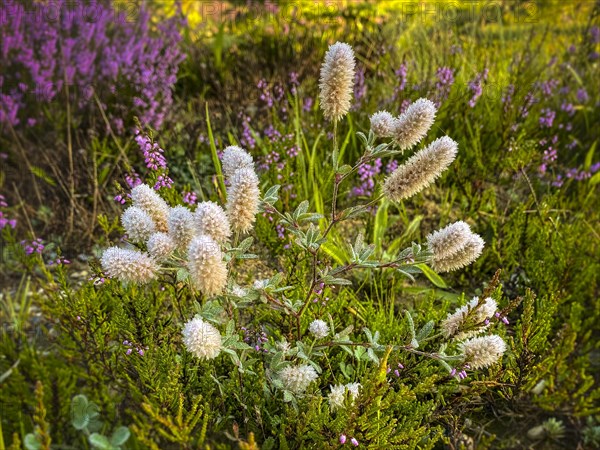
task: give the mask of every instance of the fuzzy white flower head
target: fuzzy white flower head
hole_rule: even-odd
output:
[[[500,336],[496,335],[489,335],[487,336],[475,337],[463,342],[461,345],[461,349],[464,356],[464,362],[469,365],[473,369],[485,368],[499,361],[506,350],[506,344]]]
[[[436,113],[436,107],[429,99],[421,98],[410,105],[405,112],[394,121],[393,129],[392,133],[401,150],[409,149],[421,141],[425,136],[434,122]]]
[[[324,338],[328,335],[330,330],[328,325],[324,320],[317,319],[312,322],[309,327],[310,333],[318,339]]]
[[[183,342],[189,352],[202,359],[213,359],[220,353],[222,345],[222,341],[220,333],[214,326],[209,323],[204,321],[200,318],[194,318],[185,324],[183,331]]]
[[[345,396],[346,390],[346,386],[339,384],[340,385],[330,386],[331,391],[328,395],[328,400],[330,408],[333,411],[340,409],[344,407]]]
[[[168,230],[170,235],[179,249],[186,249],[196,233],[196,230],[194,224],[194,217],[191,211],[183,206],[179,205],[171,209],[168,218]]]
[[[361,385],[360,383],[349,383],[345,385],[340,385],[330,386],[331,391],[328,396],[329,405],[332,410],[340,409],[344,407],[344,403],[347,392],[350,396],[351,404],[353,404],[357,397],[358,397]]]
[[[283,384],[285,389],[297,394],[300,394],[304,392],[310,384],[318,378],[317,371],[310,365],[301,365],[299,366],[287,366],[280,372],[279,377]]]
[[[352,403],[355,401],[359,394],[360,389],[362,384],[354,382],[356,383],[347,383],[346,388],[350,394],[350,396]]]
[[[163,261],[169,258],[174,251],[176,247],[174,240],[166,233],[160,232],[151,235],[148,240],[147,245],[148,251],[151,256],[158,261]]]
[[[458,221],[432,233],[427,238],[427,245],[434,255],[434,259],[439,259],[447,257],[455,253],[465,245],[470,240],[472,233],[469,225],[462,221]]]
[[[156,278],[159,268],[155,260],[146,254],[136,250],[112,247],[104,250],[101,260],[102,269],[106,275],[112,278],[116,278],[124,282],[129,282],[141,284],[147,283]]]
[[[433,141],[430,145],[424,149],[419,151],[412,156],[402,165],[397,168],[386,180],[383,187],[384,194],[393,201],[399,201],[410,197],[424,189],[434,182],[450,165],[456,157],[458,148],[458,144],[450,138],[446,136]]]
[[[211,237],[204,235],[193,238],[190,244],[188,251],[188,268],[192,282],[201,292],[207,296],[219,295],[224,289],[227,283],[227,267],[225,261],[223,261],[223,255],[219,246]]]
[[[157,231],[167,232],[167,221],[170,209],[168,205],[152,188],[145,184],[140,184],[132,189],[131,194],[133,205],[140,208],[150,215],[156,226]]]
[[[448,272],[462,268],[472,263],[481,255],[484,245],[484,240],[478,235],[472,232],[467,243],[453,253],[443,258],[436,258],[434,254],[431,264],[432,268],[439,273]]]
[[[320,105],[325,117],[329,120],[337,121],[349,112],[353,93],[353,89],[355,73],[355,59],[353,50],[351,46],[345,43],[337,42],[330,46],[325,56],[323,64],[321,68],[320,83]]]
[[[156,226],[150,215],[140,208],[135,206],[129,206],[123,213],[121,219],[122,224],[125,229],[128,238],[131,242],[138,243],[145,242],[156,229]]]
[[[252,229],[255,217],[258,212],[260,198],[259,181],[257,176],[253,169],[247,168],[243,168],[236,171],[230,181],[231,184],[227,190],[227,213],[232,227],[234,231],[245,233]]]
[[[395,124],[395,120],[391,113],[387,111],[380,111],[373,114],[370,119],[371,129],[377,137],[384,138],[391,137],[393,133],[393,128]]]
[[[258,279],[260,280],[255,280],[253,284],[253,288],[256,290],[260,290],[264,289],[268,286],[269,282],[269,279]]]
[[[237,146],[229,146],[224,149],[221,159],[222,171],[226,178],[230,179],[238,169],[245,168],[254,170],[254,164],[252,156],[242,148]]]
[[[481,306],[475,309],[479,302],[479,297],[474,297],[465,305],[459,308],[453,313],[448,315],[441,324],[441,328],[442,332],[446,338],[454,337],[455,339],[460,340],[475,336],[486,330],[490,325],[483,322],[493,317],[496,311],[497,307],[496,301],[489,297],[485,299]],[[460,330],[467,325],[469,330]]]
[[[229,220],[224,210],[217,204],[211,201],[198,203],[194,216],[194,221],[197,233],[207,235],[213,238],[216,242],[221,243],[227,242],[231,234],[231,228]]]
[[[242,298],[246,297],[248,294],[248,290],[237,285],[234,286],[232,286],[230,290],[230,294],[236,297]]]
[[[276,343],[276,345],[277,349],[278,349],[285,354],[286,353],[290,351],[291,347],[290,343],[284,339]]]

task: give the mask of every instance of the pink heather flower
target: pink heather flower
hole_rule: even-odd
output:
[[[339,440],[339,441],[342,445],[346,443],[347,438],[345,434],[341,434]]]
[[[350,438],[352,439],[350,441],[352,445],[356,447],[359,446],[359,442],[354,438]]]
[[[193,192],[183,192],[183,202],[188,204],[191,206],[195,205],[197,201],[197,195]]]

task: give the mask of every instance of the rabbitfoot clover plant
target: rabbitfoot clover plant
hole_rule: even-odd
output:
[[[370,132],[358,133],[363,155],[352,165],[344,164],[337,143],[337,126],[350,109],[355,71],[354,52],[348,44],[336,43],[330,47],[320,72],[321,108],[333,127],[331,207],[323,214],[311,211],[308,200],[303,201],[292,211],[284,211],[278,195],[279,186],[262,187],[251,155],[238,145],[224,148],[216,173],[223,174],[226,188],[224,205],[209,200],[193,205],[169,205],[154,188],[142,183],[131,189],[131,205],[123,212],[122,223],[129,244],[126,248],[114,247],[105,250],[100,262],[105,275],[124,283],[146,284],[159,282],[176,288],[181,324],[180,352],[188,352],[207,365],[217,358],[229,358],[239,373],[226,375],[251,380],[264,371],[264,392],[268,396],[296,405],[300,398],[319,396],[333,413],[357,407],[370,382],[382,384],[393,390],[391,381],[405,369],[402,363],[409,355],[439,362],[442,377],[459,381],[467,377],[467,370],[479,370],[499,363],[508,345],[492,328],[504,321],[508,308],[499,312],[493,296],[494,282],[479,296],[450,313],[437,326],[432,320],[417,328],[410,311],[404,312],[408,340],[399,337],[383,343],[381,331],[369,329],[369,316],[360,333],[348,322],[346,309],[329,309],[320,302],[325,294],[332,298],[353,287],[353,277],[362,272],[388,271],[411,280],[420,273],[437,277],[436,272],[456,271],[472,263],[481,255],[485,242],[463,221],[455,222],[427,236],[425,246],[415,243],[402,250],[389,250],[380,257],[361,231],[350,227],[353,244],[348,246],[348,260],[340,263],[323,250],[335,232],[382,201],[403,202],[434,183],[458,156],[458,144],[448,136],[439,137],[412,154],[392,172],[370,201],[343,209],[338,205],[340,188],[363,165],[383,157],[402,156],[424,140],[435,120],[436,106],[428,99],[417,99],[397,118],[385,110],[372,114]],[[259,257],[249,252],[255,239],[245,236],[252,232],[259,211],[279,219],[271,226],[282,226],[291,235],[304,271],[286,274],[274,266],[275,274],[267,279],[251,273],[253,280],[244,282],[245,262]],[[195,303],[196,317],[185,316],[180,302]],[[373,365],[374,378],[364,375],[367,366]],[[346,434],[338,434],[335,441],[345,444]],[[360,444],[354,436],[348,435],[349,442]]]

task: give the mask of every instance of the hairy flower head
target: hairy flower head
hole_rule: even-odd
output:
[[[258,178],[254,170],[249,168],[244,168],[236,171],[230,181],[230,185],[227,191],[227,213],[233,230],[239,232],[248,232],[253,226],[258,209],[260,197],[259,182]]]
[[[252,156],[242,148],[238,146],[229,146],[224,149],[221,159],[222,171],[226,178],[230,179],[238,169],[246,168],[250,169],[254,169],[254,164]]]
[[[168,218],[168,230],[170,235],[179,249],[186,249],[196,233],[194,222],[194,217],[191,211],[184,206],[178,205],[178,206],[171,208]]]
[[[283,384],[285,389],[297,394],[300,394],[304,392],[310,384],[318,378],[316,370],[310,365],[301,365],[299,366],[287,366],[279,373],[279,377]]]
[[[473,233],[471,231],[469,225],[462,221],[458,221],[432,233],[427,238],[427,244],[436,259],[441,259],[453,254],[463,247],[470,239]]]
[[[436,271],[440,273],[456,270],[464,267],[472,263],[481,255],[484,245],[484,241],[479,235],[472,233],[465,244],[453,253],[442,258],[437,258],[434,253],[431,263],[431,267]]]
[[[175,249],[176,245],[173,239],[166,233],[160,232],[152,234],[148,240],[147,245],[148,252],[154,259],[158,261],[162,261],[169,258]]]
[[[211,296],[220,294],[226,286],[227,280],[227,267],[225,261],[223,261],[223,255],[219,246],[211,237],[204,235],[193,238],[189,246],[188,253],[188,268],[192,282],[201,292],[207,296]]]
[[[385,138],[390,137],[393,135],[395,120],[391,113],[387,111],[380,111],[373,114],[370,119],[371,129],[376,136],[381,138]]]
[[[320,104],[324,114],[327,119],[336,121],[343,117],[347,113],[350,108],[353,92],[353,88],[355,73],[355,59],[352,47],[345,43],[337,42],[330,46],[326,54],[321,70],[320,81],[319,85],[320,89]]]
[[[328,335],[330,330],[328,325],[324,320],[317,319],[312,322],[309,327],[309,332],[318,339],[324,338]]]
[[[194,220],[197,232],[211,237],[219,243],[223,243],[227,241],[231,234],[231,228],[229,220],[224,210],[217,204],[211,201],[199,203],[194,214]]]
[[[397,168],[386,180],[383,187],[384,194],[393,201],[399,201],[411,197],[430,185],[446,170],[456,157],[458,147],[457,143],[448,137],[443,137],[436,140],[424,149],[419,151],[412,156],[402,165]]]
[[[140,243],[145,242],[156,229],[156,226],[150,215],[140,208],[135,206],[131,206],[123,212],[121,219],[122,224],[130,241],[136,243]]]
[[[343,408],[345,399],[346,387],[340,384],[338,385],[334,385],[330,386],[331,391],[328,395],[328,400],[330,408],[333,411]]]
[[[474,297],[465,305],[459,308],[452,314],[448,314],[447,318],[442,321],[441,326],[442,332],[446,338],[454,337],[456,339],[461,340],[475,336],[487,329],[489,325],[484,323],[486,319],[493,317],[497,307],[496,301],[489,297],[485,298],[482,304],[476,308],[479,302],[479,297]]]
[[[117,247],[112,247],[105,250],[101,258],[101,264],[104,272],[108,277],[119,279],[120,281],[141,284],[147,283],[156,278],[157,274],[159,268],[155,260],[146,254],[136,250],[128,249],[124,249]]]
[[[350,383],[345,385],[341,385],[330,386],[331,391],[328,396],[328,400],[330,407],[332,411],[343,408],[346,396],[346,394],[349,394],[352,405],[358,396],[361,385],[360,383]]]
[[[209,323],[204,321],[200,318],[194,318],[186,323],[183,330],[183,342],[189,352],[202,359],[212,359],[219,355],[222,345],[222,341],[220,333],[214,326]]]
[[[417,100],[408,107],[406,111],[402,114],[394,121],[392,133],[401,150],[409,149],[421,141],[425,136],[434,122],[436,113],[436,107],[429,99],[422,98]]]
[[[475,337],[461,343],[461,350],[464,357],[465,364],[469,364],[472,369],[485,368],[497,362],[502,356],[506,350],[506,344],[500,336],[496,335],[486,335],[488,336]]]
[[[132,189],[131,194],[133,205],[138,207],[145,211],[152,219],[156,225],[157,231],[167,232],[167,220],[170,209],[168,205],[152,188],[145,184],[140,184]]]

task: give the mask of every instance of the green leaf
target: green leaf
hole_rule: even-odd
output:
[[[47,183],[51,186],[55,187],[56,183],[54,179],[49,175],[42,168],[35,166],[31,166],[30,169],[33,174]]]
[[[114,446],[120,446],[128,440],[130,436],[130,432],[128,427],[122,426],[114,430],[112,434],[110,439],[110,443]]]
[[[434,271],[425,264],[415,264],[435,286],[444,289],[448,288],[443,279]]]
[[[205,106],[207,127],[209,140],[210,142],[211,154],[217,177],[219,185],[219,189],[221,190],[223,198],[226,200],[226,188],[224,183],[224,179],[220,162],[218,156],[214,138],[212,131],[209,113],[208,107],[208,103],[206,103]]]
[[[86,428],[90,421],[90,413],[89,409],[90,405],[85,395],[78,395],[72,398],[71,407],[72,423],[73,427],[78,430],[82,430]]]
[[[416,336],[416,340],[420,342],[421,341],[425,339],[430,335],[433,330],[434,326],[434,321],[429,321],[420,329]]]
[[[33,433],[30,433],[26,435],[24,440],[24,444],[27,450],[37,450],[41,449],[41,444]]]
[[[180,268],[177,272],[177,276],[176,274],[177,280],[178,282],[182,282],[186,281],[189,277],[190,274],[189,273],[185,268]]]
[[[414,322],[411,313],[407,310],[406,309],[405,314],[409,325],[409,329],[411,337],[411,341],[410,345],[414,348],[418,348],[419,345],[416,336]]]
[[[102,450],[113,450],[114,448],[107,437],[97,433],[94,433],[89,436],[89,441],[91,445],[95,448]]]
[[[587,152],[584,164],[584,168],[585,170],[589,170],[592,164],[593,159],[595,151],[597,144],[597,139],[591,146],[588,152]]]

